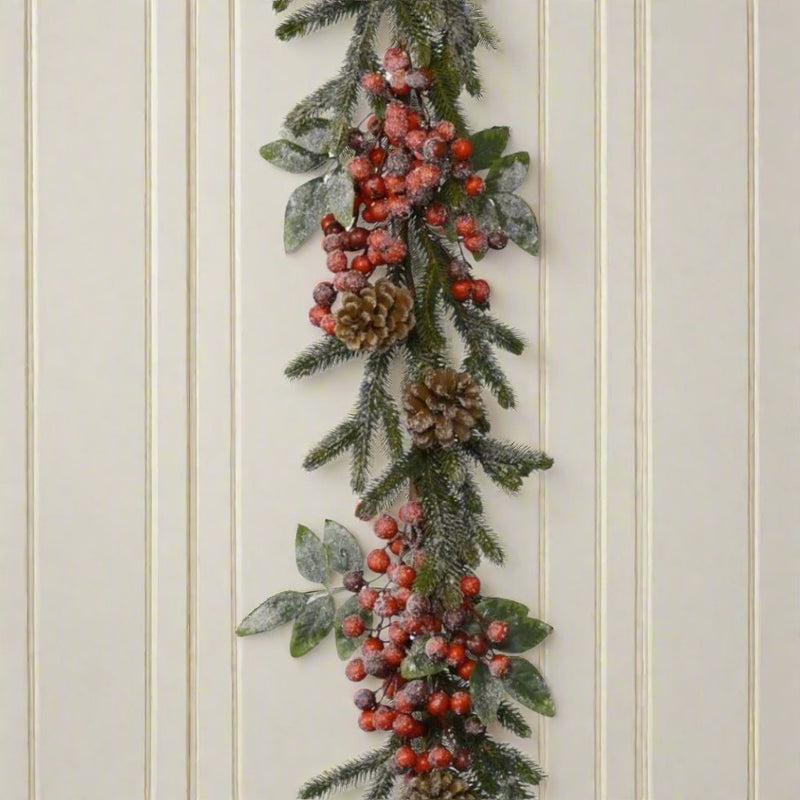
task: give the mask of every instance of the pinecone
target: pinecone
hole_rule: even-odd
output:
[[[478,800],[477,796],[463,780],[450,771],[435,771],[425,775],[420,775],[409,780],[401,795],[399,800]]]
[[[405,338],[414,325],[413,298],[409,290],[395,285],[388,280],[384,279],[379,281],[374,286],[368,286],[356,294],[347,292],[342,295],[342,306],[335,314],[336,323],[335,334],[351,350],[369,350],[386,348]]]
[[[429,370],[422,382],[407,385],[403,391],[404,408],[407,415],[407,424],[417,447],[426,448],[438,443],[444,447],[449,447],[456,441],[462,442],[468,440],[474,427],[483,419],[484,411],[480,396],[480,387],[468,372],[458,372],[449,368]]]

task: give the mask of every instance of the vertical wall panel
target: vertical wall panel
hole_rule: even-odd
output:
[[[724,15],[719,2],[705,0],[691,4],[653,4],[652,99],[652,197],[654,577],[654,779],[656,796],[675,794],[676,779],[691,796],[745,797],[747,760],[748,374],[747,104],[746,6],[744,1],[729,4]]]
[[[759,400],[758,471],[756,477],[759,496],[758,532],[760,552],[759,592],[760,664],[757,673],[760,696],[760,797],[780,797],[800,781],[800,742],[797,735],[797,721],[800,717],[800,538],[800,508],[793,465],[800,456],[800,364],[797,345],[799,329],[797,311],[800,300],[800,277],[794,266],[800,258],[800,203],[795,190],[800,174],[796,151],[800,111],[796,103],[788,101],[800,91],[796,39],[800,26],[800,8],[790,2],[760,3],[757,57],[758,75],[759,145],[758,229],[761,237],[758,256],[757,335],[757,359]]]
[[[143,789],[144,493],[144,215],[143,126],[144,24],[141,4],[113,7],[96,2],[80,7],[39,9],[39,216],[37,278],[39,294],[39,473],[38,610],[40,798],[93,796],[140,797]]]
[[[27,471],[26,316],[26,39],[25,6],[19,3],[0,6],[2,96],[4,123],[0,132],[0,248],[3,255],[0,271],[0,372],[3,382],[0,392],[0,603],[0,639],[3,643],[0,661],[0,772],[4,792],[13,797],[26,798],[28,790],[28,695],[27,542],[28,530],[26,477]]]
[[[549,379],[548,446],[558,461],[548,477],[549,583],[548,618],[558,632],[549,645],[548,668],[552,686],[559,700],[559,715],[550,723],[547,797],[593,797],[595,789],[595,560],[595,299],[596,252],[595,243],[595,51],[594,4],[582,2],[550,2],[549,127],[547,170],[547,261],[549,277],[549,339],[546,359]]]

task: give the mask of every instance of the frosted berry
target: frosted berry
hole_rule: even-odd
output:
[[[473,175],[467,178],[464,182],[464,191],[470,196],[478,196],[485,191],[485,185],[483,180],[481,177]]]
[[[455,138],[456,132],[455,126],[451,121],[443,120],[438,123],[435,130],[437,135],[442,139],[449,142]]]
[[[366,656],[372,653],[380,653],[384,647],[384,643],[376,637],[369,637],[362,643],[362,653]]]
[[[393,149],[389,154],[386,160],[385,167],[386,174],[396,176],[405,176],[409,171],[411,167],[411,159],[405,151],[400,149]]]
[[[386,731],[391,730],[396,714],[394,710],[386,706],[382,706],[375,710],[375,725],[376,729]]]
[[[409,640],[409,635],[398,623],[392,623],[387,630],[387,634],[390,641],[391,642],[399,646],[405,645]]]
[[[374,607],[379,595],[378,591],[369,587],[365,586],[359,591],[358,598],[358,605],[364,610],[372,610]]]
[[[455,224],[456,231],[458,235],[464,237],[472,235],[478,232],[479,229],[477,221],[472,217],[467,215],[461,215],[456,219]]]
[[[465,716],[471,711],[471,697],[469,693],[461,691],[454,693],[450,699],[450,709],[456,714],[460,716]]]
[[[395,753],[394,759],[397,766],[404,770],[410,769],[414,767],[417,760],[417,755],[413,749],[409,746],[401,746]]]
[[[363,132],[357,128],[352,128],[347,136],[348,146],[355,151],[358,152],[363,148],[365,141],[365,137]]]
[[[427,138],[427,137],[424,131],[417,129],[411,129],[405,137],[405,143],[408,148],[416,152],[420,152]]]
[[[347,169],[352,178],[357,181],[363,181],[371,175],[372,171],[372,164],[366,156],[357,156],[350,161],[347,166]]]
[[[357,638],[363,634],[366,628],[364,621],[358,615],[352,615],[345,618],[342,623],[342,634],[348,638]]]
[[[479,279],[475,281],[474,280],[472,297],[475,303],[482,305],[488,302],[491,292],[491,288],[488,282],[482,279]]]
[[[332,306],[336,299],[337,293],[332,283],[325,281],[317,284],[314,289],[313,294],[314,303],[329,308]]]
[[[429,756],[427,752],[422,752],[417,755],[416,762],[413,769],[416,774],[425,774],[431,771],[432,768],[430,762]]]
[[[448,218],[448,214],[446,208],[439,204],[433,204],[426,209],[425,214],[426,223],[435,227],[440,227],[446,224]]]
[[[416,720],[408,714],[400,713],[395,718],[393,722],[392,729],[394,733],[403,738],[411,738],[417,730],[418,724]]]
[[[336,326],[336,320],[333,314],[327,314],[322,320],[320,326],[324,332],[328,335],[334,335]]]
[[[461,578],[460,583],[460,588],[463,595],[467,597],[474,597],[480,594],[481,586],[480,580],[477,576],[471,575],[466,575]]]
[[[355,658],[347,664],[345,672],[348,679],[354,682],[360,682],[365,678],[367,674],[363,660],[359,658]]]
[[[429,599],[423,595],[419,594],[413,594],[408,600],[406,604],[407,613],[413,618],[420,619],[429,613],[431,608]]]
[[[420,708],[425,705],[430,695],[427,683],[423,680],[412,680],[404,687],[404,691],[415,708]]]
[[[451,644],[448,648],[446,660],[449,666],[456,670],[467,658],[465,648],[462,644]]]
[[[464,245],[471,253],[481,255],[485,254],[488,249],[488,240],[483,231],[464,237]]]
[[[395,615],[400,611],[399,606],[395,598],[386,592],[383,592],[377,599],[374,606],[374,611],[380,618],[389,618]]]
[[[367,689],[359,689],[354,696],[354,704],[361,710],[373,709],[376,704],[376,697],[374,691]]]
[[[311,324],[317,327],[320,326],[323,318],[330,313],[329,307],[318,305],[316,305],[309,310],[308,317]]]
[[[417,576],[416,570],[414,568],[407,565],[401,565],[397,571],[397,574],[393,581],[399,586],[409,588],[413,586]]]
[[[423,156],[426,161],[433,162],[439,161],[447,155],[448,149],[448,145],[442,140],[437,137],[432,137],[427,140],[423,147]]]
[[[405,193],[407,188],[405,179],[403,176],[393,175],[387,175],[385,178],[386,189],[389,196],[387,203],[390,213],[392,211],[390,201],[392,197],[403,194]]]
[[[386,87],[386,82],[384,78],[380,73],[374,72],[368,72],[363,75],[361,79],[361,85],[364,90],[370,94],[377,95],[384,91]]]
[[[363,182],[362,187],[365,196],[371,200],[377,200],[386,197],[386,186],[382,177],[378,176],[372,176]]]
[[[383,654],[384,661],[389,668],[396,669],[400,666],[405,656],[405,650],[397,645],[389,643],[384,649]]]
[[[468,613],[466,609],[460,607],[453,609],[449,609],[445,611],[442,618],[444,625],[448,630],[455,631],[462,627],[468,621]]]
[[[389,139],[395,142],[399,142],[403,140],[409,132],[409,127],[408,112],[405,106],[399,103],[390,103],[386,111],[384,126],[385,132]]]
[[[406,197],[401,195],[391,197],[388,201],[389,213],[389,217],[393,219],[397,219],[408,216],[411,212],[412,208],[410,200]]]
[[[372,572],[381,573],[385,573],[387,570],[391,562],[389,555],[383,550],[377,549],[370,552],[367,557],[367,565]]]
[[[451,292],[454,298],[459,302],[463,302],[469,299],[472,295],[473,283],[471,280],[457,280],[451,286]]]
[[[382,652],[372,652],[364,655],[364,660],[365,668],[368,674],[374,677],[383,678],[388,676],[392,669],[387,665]]]
[[[374,711],[370,709],[364,711],[359,715],[358,724],[362,731],[367,732],[375,732],[374,717]]]
[[[448,653],[448,642],[442,637],[433,637],[427,641],[425,647],[425,653],[432,661],[444,661]]]
[[[396,520],[391,516],[387,514],[381,514],[376,520],[374,524],[374,531],[377,537],[381,539],[388,540],[394,538],[398,532],[398,526]]]
[[[451,174],[456,180],[463,181],[473,175],[473,171],[469,162],[465,161],[456,161],[452,163]]]
[[[342,234],[335,234],[330,234],[324,237],[322,241],[322,248],[327,253],[344,248],[343,247],[343,243]]]
[[[331,272],[338,273],[348,269],[348,258],[342,250],[336,250],[329,253],[326,260],[327,266]]]
[[[434,716],[440,716],[448,712],[450,708],[450,696],[445,692],[440,690],[433,693],[428,700],[427,705],[427,712]]]
[[[452,761],[452,754],[446,747],[439,745],[430,750],[429,757],[432,767],[443,770],[448,768]]]
[[[459,138],[452,143],[451,150],[454,158],[460,161],[465,161],[471,158],[474,149],[472,143],[469,139]]]
[[[337,273],[334,279],[334,286],[337,291],[355,293],[359,292],[367,286],[367,276],[360,272],[352,270],[348,270],[344,272]]]
[[[511,662],[509,657],[498,653],[497,655],[493,656],[489,663],[489,672],[495,677],[499,678],[504,676],[511,670]]]
[[[368,156],[371,164],[376,167],[380,167],[383,163],[388,152],[383,148],[379,146],[375,146],[369,151]]]
[[[489,643],[486,636],[481,633],[470,636],[466,643],[466,646],[470,653],[477,656],[483,656],[489,651]]]
[[[403,96],[409,94],[412,88],[408,82],[407,78],[408,74],[405,70],[398,70],[392,74],[389,80],[389,85],[394,95]]]
[[[383,66],[387,71],[391,72],[408,69],[411,65],[411,60],[408,52],[398,47],[391,47],[384,53]]]
[[[343,584],[344,588],[351,592],[356,593],[363,587],[364,583],[363,573],[359,570],[355,570],[347,572],[343,576]]]
[[[508,245],[509,238],[505,231],[497,230],[489,234],[488,239],[488,244],[491,249],[498,250],[504,249]]]
[[[448,266],[448,275],[452,281],[470,280],[470,265],[465,259],[454,259]]]
[[[402,586],[395,589],[394,596],[398,603],[401,609],[404,610],[406,606],[408,600],[412,593],[410,588]]]
[[[465,721],[464,728],[467,735],[475,737],[482,736],[486,731],[486,726],[476,717],[470,717]]]
[[[406,72],[405,79],[409,87],[418,91],[425,91],[431,87],[431,80],[430,73],[424,69],[414,69]]]
[[[509,633],[509,626],[508,622],[500,620],[495,620],[488,625],[487,632],[487,636],[490,641],[495,644],[500,644],[505,641]]]
[[[461,679],[468,682],[469,681],[476,666],[477,662],[468,658],[457,669],[457,673]]]

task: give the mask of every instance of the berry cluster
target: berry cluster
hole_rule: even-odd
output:
[[[472,701],[468,683],[478,662],[483,660],[494,677],[507,675],[512,664],[508,656],[495,652],[492,646],[501,645],[509,635],[509,624],[503,620],[485,620],[473,607],[481,592],[480,580],[471,573],[460,578],[461,605],[447,610],[413,589],[419,567],[425,557],[422,541],[423,508],[419,502],[411,501],[402,506],[397,519],[385,513],[374,519],[374,535],[387,543],[367,554],[366,567],[378,576],[368,582],[360,571],[346,574],[344,586],[356,595],[360,612],[343,618],[340,631],[347,639],[363,639],[357,655],[346,665],[346,675],[353,683],[371,677],[381,681],[378,689],[358,689],[353,700],[359,712],[358,723],[363,731],[391,731],[404,742],[394,753],[394,766],[398,773],[424,774],[433,769],[469,769],[470,755],[454,734],[454,719],[461,718],[461,730],[472,736],[482,735],[486,728],[472,713]],[[406,659],[423,656],[434,668],[428,677],[413,679],[404,678]]]
[[[334,274],[333,280],[318,283],[313,294],[315,304],[309,312],[310,322],[332,335],[336,326],[331,310],[338,292],[359,293],[377,267],[398,265],[407,254],[402,225],[413,214],[435,229],[446,229],[455,235],[461,249],[480,257],[490,249],[504,249],[509,239],[502,229],[485,233],[466,205],[486,191],[483,179],[474,173],[470,161],[474,151],[471,139],[458,137],[455,125],[449,121],[431,121],[424,96],[434,80],[429,68],[413,69],[408,52],[393,46],[384,55],[385,74],[374,72],[364,74],[360,83],[368,94],[386,101],[385,114],[369,116],[362,128],[353,128],[347,141],[356,156],[346,165],[355,187],[354,222],[347,231],[330,213],[321,220],[327,268]],[[487,280],[471,278],[471,265],[462,257],[453,261],[448,268],[452,295],[456,300],[487,304],[491,291]],[[461,186],[466,207],[452,219],[447,207],[436,198],[443,185],[451,179]]]

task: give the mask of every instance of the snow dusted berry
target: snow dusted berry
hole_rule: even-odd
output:
[[[364,181],[362,187],[364,196],[370,200],[376,200],[384,198],[386,195],[386,187],[384,179],[381,177],[376,175],[368,178]]]
[[[451,150],[454,158],[460,161],[466,161],[472,156],[474,148],[472,143],[469,139],[461,138],[453,142]]]
[[[361,86],[367,93],[375,95],[382,93],[386,87],[386,82],[384,78],[380,73],[374,72],[368,72],[363,75],[361,79]]]
[[[332,272],[338,273],[348,269],[348,259],[345,253],[341,250],[336,250],[328,253],[326,261],[328,269]]]
[[[465,731],[467,735],[475,737],[482,736],[486,731],[486,726],[475,716],[467,718],[464,724]]]
[[[433,164],[421,164],[413,169],[409,174],[407,178],[408,192],[415,193],[434,188],[438,185],[442,175],[441,169]]]
[[[483,179],[473,174],[464,181],[464,189],[467,195],[474,197],[482,194],[485,190],[485,185]]]
[[[358,719],[358,724],[361,730],[365,732],[375,732],[374,717],[374,710],[366,710],[361,712]]]
[[[450,709],[456,714],[460,716],[465,716],[471,711],[471,697],[469,693],[461,691],[454,693],[450,699]]]
[[[452,165],[452,176],[457,180],[464,181],[473,175],[473,171],[469,162],[465,161],[455,161]]]
[[[431,608],[429,599],[423,595],[419,594],[413,594],[408,600],[406,604],[406,611],[413,619],[419,619],[430,613]]]
[[[427,140],[423,146],[423,157],[426,162],[435,162],[439,161],[447,155],[448,147],[446,143],[437,137],[432,137]]]
[[[410,200],[406,197],[401,195],[397,195],[390,198],[388,202],[389,208],[389,218],[398,219],[407,216],[411,213],[412,208]]]
[[[406,684],[403,690],[415,708],[420,708],[425,705],[429,697],[429,690],[427,684],[424,680],[414,680]]]
[[[452,761],[452,754],[446,747],[439,745],[430,750],[429,755],[429,759],[431,764],[435,769],[446,770],[450,765]]]
[[[509,633],[509,623],[502,620],[495,620],[489,624],[486,634],[489,640],[490,641],[495,644],[499,644],[506,640]]]
[[[322,239],[322,247],[325,252],[329,253],[343,248],[342,235],[340,234],[329,234]]]
[[[485,254],[488,249],[488,240],[483,231],[464,237],[464,245],[466,249],[475,254]]]
[[[391,671],[386,663],[382,652],[372,652],[364,655],[364,664],[368,675],[380,678],[386,677]]]
[[[402,746],[395,752],[394,761],[398,768],[405,770],[413,768],[417,760],[417,753],[409,746]]]
[[[332,314],[327,314],[322,320],[320,326],[323,331],[328,335],[334,335],[336,326],[336,317]]]
[[[400,508],[399,513],[400,519],[405,522],[412,525],[417,525],[421,524],[424,518],[424,510],[422,504],[418,501],[409,501]]]
[[[310,309],[308,314],[309,322],[316,327],[320,327],[321,323],[325,316],[330,313],[330,308],[320,305],[316,305]]]
[[[347,169],[352,178],[357,181],[363,181],[371,175],[372,171],[372,165],[368,157],[364,156],[357,156],[348,163]]]
[[[384,660],[388,667],[395,669],[399,668],[405,656],[405,650],[402,648],[394,644],[388,644],[384,649],[383,654]]]
[[[448,266],[448,274],[451,280],[456,281],[464,281],[470,279],[470,266],[468,262],[462,259],[454,259]]]
[[[391,47],[384,53],[383,64],[384,68],[390,72],[408,69],[411,65],[411,60],[408,52],[398,47]]]
[[[455,224],[456,232],[462,237],[473,235],[479,232],[477,220],[473,217],[468,215],[461,215],[456,219]]]
[[[450,143],[455,138],[456,132],[455,126],[451,121],[445,120],[441,120],[437,125],[435,129],[437,135],[443,140]]]
[[[360,255],[353,259],[351,266],[353,270],[367,276],[371,275],[375,268],[374,266],[365,255]]]
[[[394,538],[398,532],[398,526],[396,520],[391,516],[387,514],[381,514],[376,520],[373,527],[376,536],[381,539],[388,540]]]
[[[394,720],[392,728],[394,733],[403,738],[412,738],[417,729],[417,721],[407,713],[398,713]]]
[[[481,656],[485,655],[488,651],[489,647],[489,643],[486,636],[481,633],[476,633],[468,638],[466,642],[466,646],[470,653],[474,655]]]
[[[447,641],[442,637],[437,637],[435,636],[427,641],[425,647],[425,653],[431,660],[439,662],[444,661],[447,655],[448,647]]]
[[[317,284],[314,288],[313,295],[314,302],[318,305],[330,308],[336,300],[337,294],[332,283],[324,281]]]
[[[342,623],[342,634],[347,638],[357,638],[363,634],[366,627],[364,621],[358,615],[352,615],[345,618]]]
[[[389,85],[394,95],[401,96],[406,95],[410,93],[412,87],[409,84],[407,79],[408,73],[404,70],[398,70],[392,74],[389,80]]]
[[[491,288],[489,283],[483,279],[474,280],[472,298],[475,303],[479,305],[483,305],[488,302],[491,292]]]
[[[480,579],[474,575],[464,575],[460,581],[460,587],[462,594],[466,597],[474,597],[480,594],[481,586]]]
[[[364,147],[365,137],[363,132],[357,128],[352,128],[347,136],[348,146],[355,151],[358,152]]]
[[[493,656],[489,663],[489,670],[492,676],[499,678],[504,676],[511,670],[511,661],[509,657],[498,653],[497,655]]]
[[[358,597],[358,603],[360,607],[365,610],[372,610],[374,607],[379,595],[378,591],[365,585],[359,592]]]
[[[357,293],[367,286],[367,278],[363,273],[352,270],[339,273],[334,277],[334,285],[337,291],[344,292]]]
[[[401,149],[393,149],[389,154],[385,163],[385,171],[387,175],[404,176],[409,172],[411,166],[411,159],[407,153]]]
[[[435,227],[440,227],[446,224],[448,217],[447,209],[443,206],[439,204],[434,204],[427,207],[425,214],[426,223]]]
[[[466,651],[464,645],[455,643],[449,645],[446,660],[449,666],[456,670],[467,658]]]
[[[413,69],[407,71],[405,75],[406,82],[410,88],[419,91],[425,91],[431,87],[431,80],[430,73],[424,69]]]
[[[389,618],[395,615],[399,610],[398,604],[395,598],[386,592],[380,594],[374,605],[374,611],[380,618]]]
[[[488,239],[488,244],[491,249],[498,250],[502,250],[507,246],[509,239],[508,235],[503,230],[496,230],[489,234]]]
[[[404,194],[406,191],[406,182],[404,176],[390,175],[385,176],[386,191],[390,198],[397,195]]]
[[[368,554],[367,559],[367,565],[372,572],[381,573],[385,573],[388,569],[391,562],[389,555],[383,549],[375,549]]]
[[[347,664],[345,672],[348,679],[353,682],[360,682],[366,677],[367,673],[362,658],[354,658]]]
[[[444,626],[449,630],[454,631],[459,629],[465,625],[469,617],[468,611],[462,607],[453,609],[449,609],[445,611],[442,617]]]
[[[376,704],[376,697],[374,691],[367,689],[359,689],[354,696],[354,705],[361,710],[365,710],[374,708]]]
[[[407,565],[400,565],[394,578],[394,582],[401,588],[411,588],[416,580],[417,574],[416,570],[412,567]]]
[[[387,630],[387,635],[390,641],[391,642],[399,646],[403,646],[410,640],[407,632],[403,630],[401,626],[394,621]]]
[[[421,153],[421,151],[427,139],[427,135],[424,131],[417,129],[411,131],[406,135],[405,140],[406,146],[413,151]]]
[[[344,588],[353,593],[359,592],[364,585],[364,580],[363,573],[359,570],[353,570],[344,574],[343,579],[343,584]]]
[[[399,103],[393,102],[387,107],[385,119],[384,128],[386,134],[390,140],[398,142],[404,139],[409,132],[409,125],[408,112],[405,106]]]

